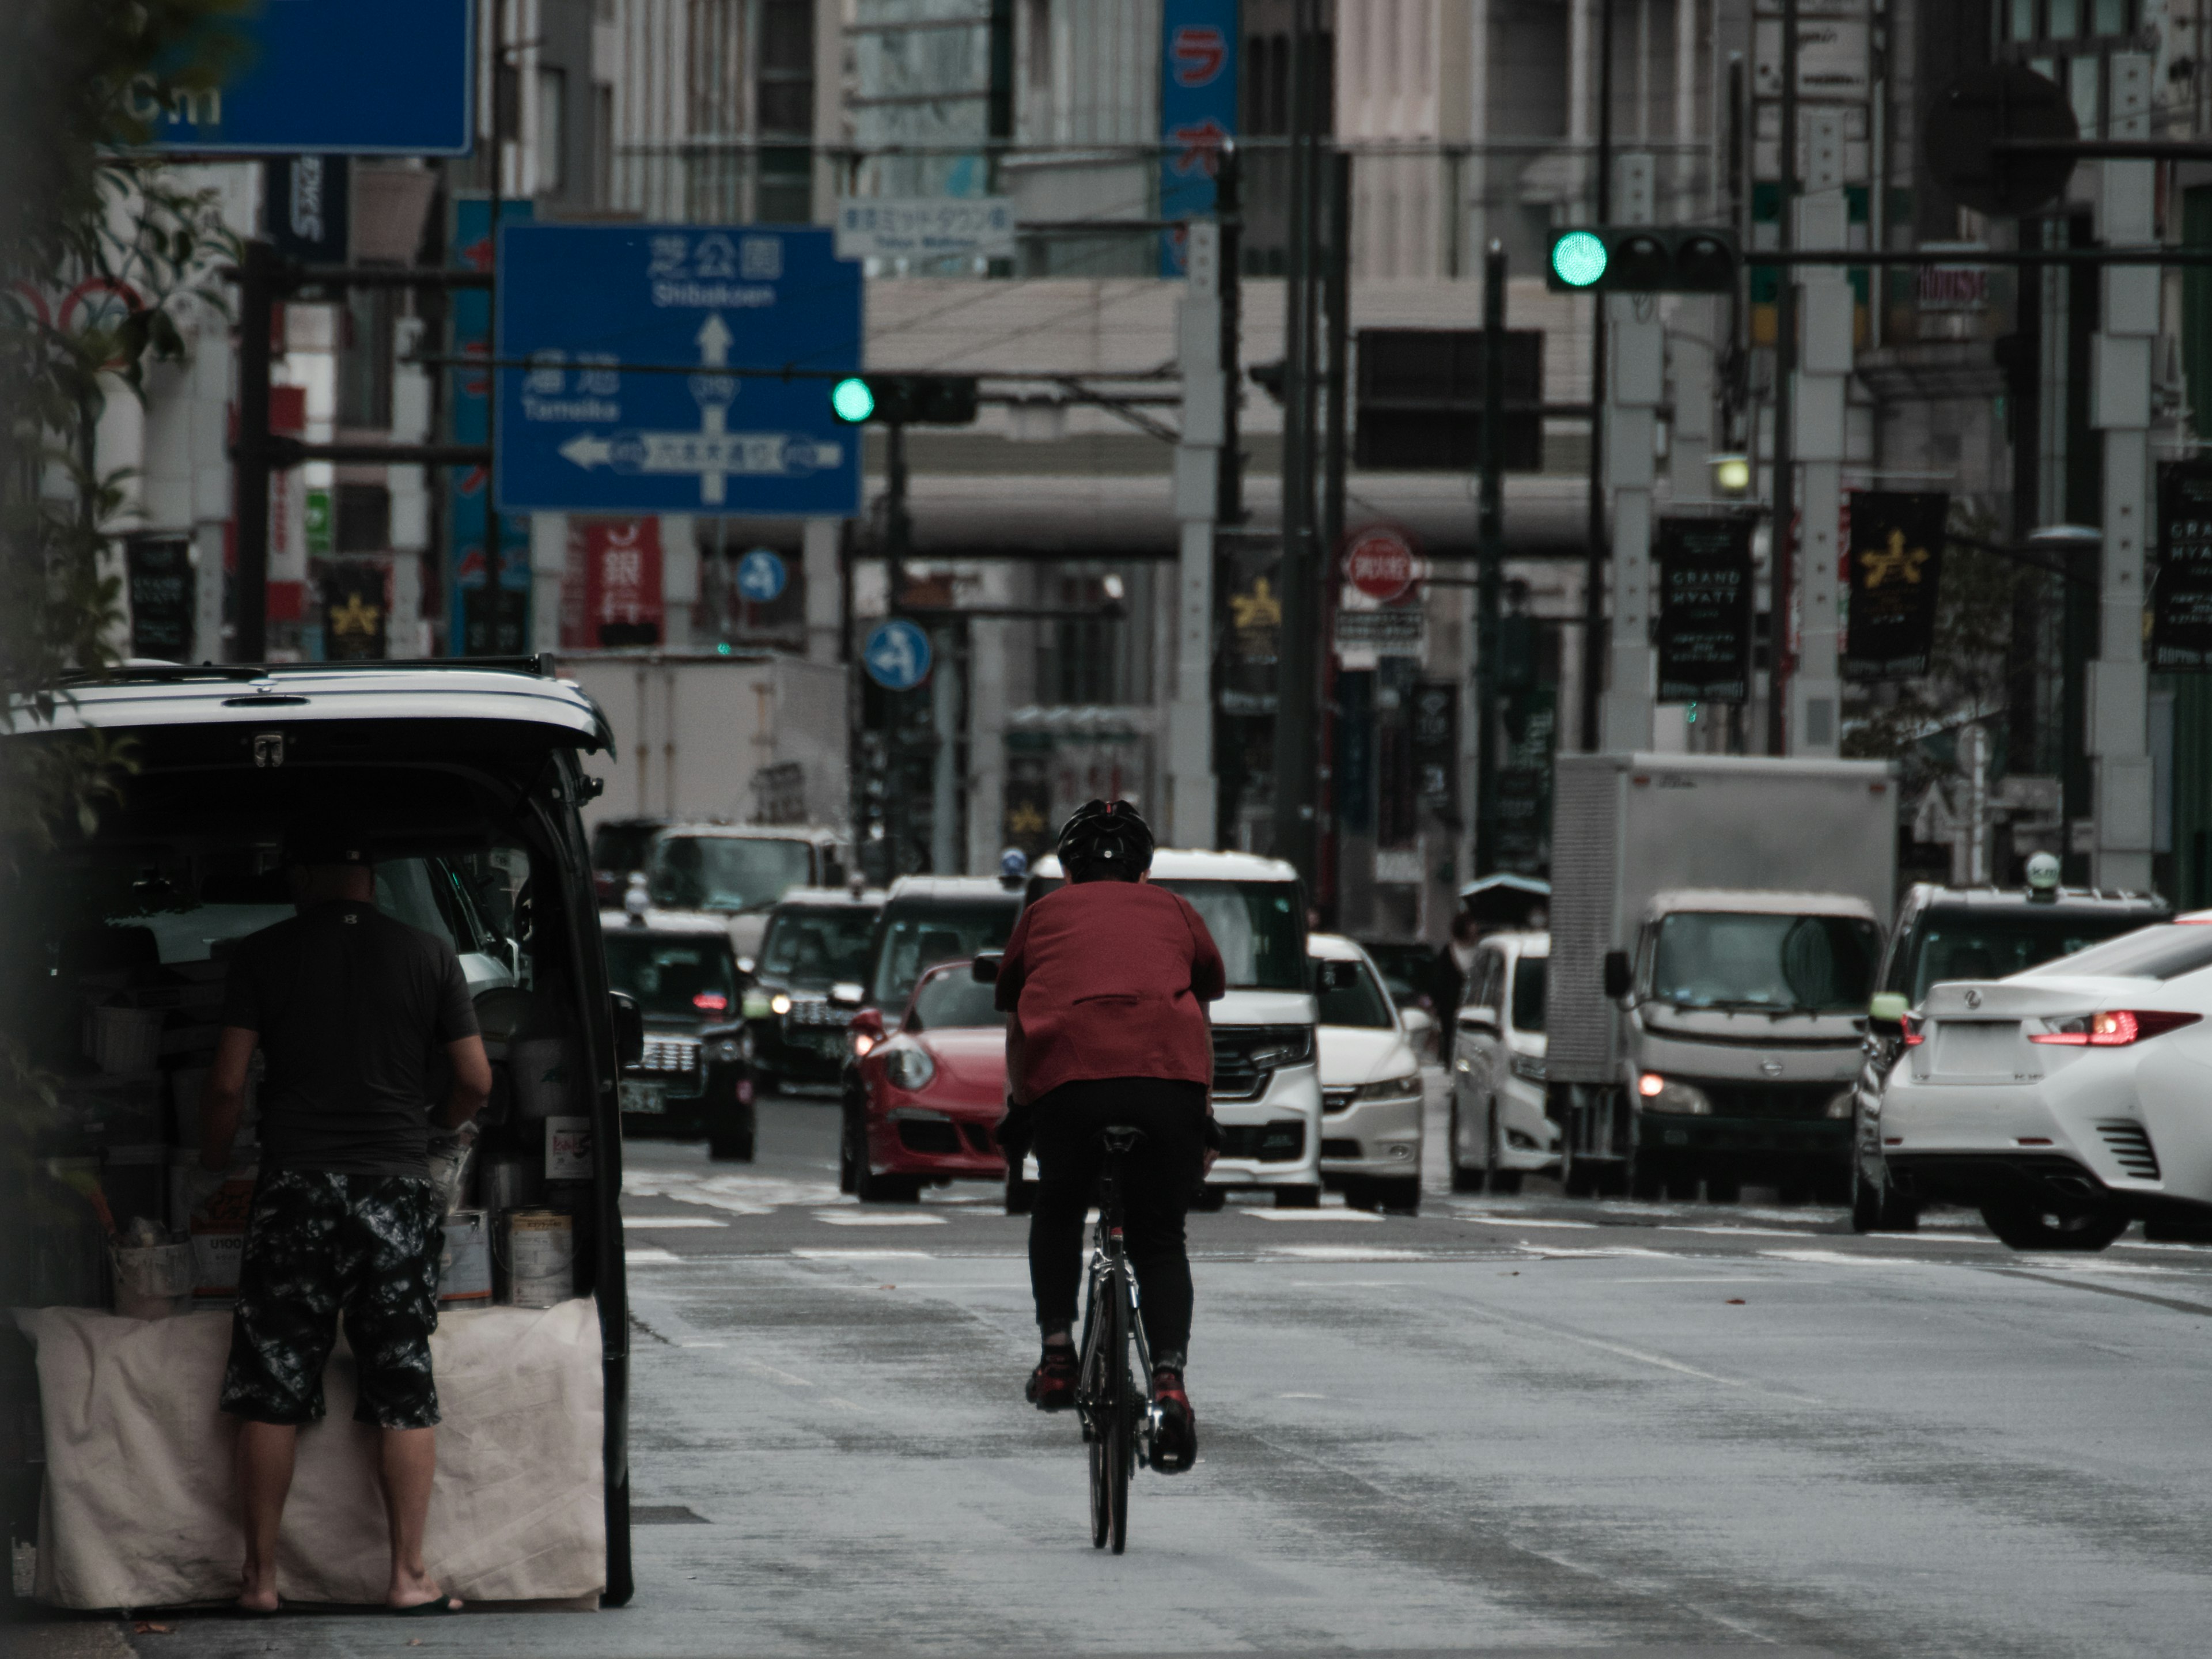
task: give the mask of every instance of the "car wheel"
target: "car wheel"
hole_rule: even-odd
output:
[[[1383,1212],[1407,1214],[1419,1213],[1422,1187],[1418,1176],[1374,1181],[1368,1188],[1372,1207]]]
[[[1659,1152],[1638,1147],[1632,1148],[1626,1172],[1625,1185],[1627,1195],[1632,1199],[1647,1201],[1660,1199],[1664,1194],[1672,1161]]]
[[[1522,1171],[1502,1167],[1502,1133],[1498,1120],[1497,1103],[1493,1099],[1486,1114],[1485,1186],[1489,1192],[1501,1195],[1516,1194],[1522,1190]]]
[[[1484,1171],[1463,1165],[1460,1157],[1461,1124],[1459,1103],[1455,1096],[1450,1110],[1450,1123],[1447,1146],[1451,1190],[1457,1194],[1479,1193],[1484,1189]]]
[[[1310,1187],[1302,1186],[1276,1188],[1273,1194],[1274,1206],[1280,1209],[1315,1209],[1320,1207],[1321,1190],[1318,1186]]]
[[[1738,1176],[1716,1176],[1708,1175],[1705,1183],[1707,1201],[1717,1204],[1730,1204],[1739,1202],[1741,1195],[1741,1180]]]
[[[1340,1182],[1340,1188],[1347,1209],[1372,1210],[1378,1206],[1374,1190],[1367,1180],[1358,1177],[1346,1177]]]
[[[915,1204],[919,1201],[922,1182],[915,1177],[875,1175],[863,1160],[856,1170],[854,1194],[864,1203]]]
[[[858,1164],[855,1115],[848,1106],[842,1115],[839,1149],[839,1190],[849,1194],[856,1190]]]
[[[2105,1249],[2124,1231],[2130,1218],[2112,1206],[2101,1204],[2063,1212],[2033,1199],[1998,1200],[1981,1206],[1984,1222],[1999,1240],[2014,1250],[2093,1253]]]
[[[1008,1172],[1005,1188],[1005,1212],[1010,1216],[1029,1215],[1034,1207],[1035,1186],[1024,1180],[1018,1169]]]

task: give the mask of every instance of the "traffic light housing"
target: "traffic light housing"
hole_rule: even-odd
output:
[[[896,424],[968,425],[976,421],[978,406],[977,381],[975,376],[896,374],[850,376],[831,382],[829,396],[832,412],[839,421],[849,424],[878,423]]]
[[[1546,265],[1547,285],[1553,292],[1646,292],[1728,293],[1735,289],[1742,258],[1733,232],[1701,227],[1586,226],[1559,228],[1551,234]]]

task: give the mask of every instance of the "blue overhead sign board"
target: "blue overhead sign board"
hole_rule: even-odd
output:
[[[222,37],[215,54],[229,73],[221,87],[175,94],[166,106],[149,90],[134,90],[133,111],[150,125],[153,148],[178,151],[260,154],[378,154],[465,155],[472,149],[476,7],[468,0],[263,0],[256,9],[205,25]]]
[[[501,229],[495,332],[499,393],[494,477],[501,506],[513,511],[848,517],[858,513],[860,491],[860,432],[833,417],[828,393],[836,376],[860,370],[862,355],[862,266],[835,257],[831,230],[805,227],[529,224]]]

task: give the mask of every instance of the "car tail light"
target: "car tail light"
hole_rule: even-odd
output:
[[[2043,1021],[2044,1030],[2027,1033],[2032,1042],[2067,1046],[2125,1046],[2198,1021],[2199,1014],[2164,1011],[2126,1011],[2123,1009]]]
[[[730,1002],[726,995],[719,992],[708,991],[696,994],[692,1000],[695,1006],[703,1012],[718,1014],[726,1012]]]
[[[1925,1041],[1924,1021],[1923,1017],[1908,1012],[1901,1019],[1904,1045],[1908,1048],[1920,1045]]]

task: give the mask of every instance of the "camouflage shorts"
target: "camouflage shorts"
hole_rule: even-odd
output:
[[[427,1178],[276,1170],[264,1174],[256,1190],[245,1240],[231,1345],[221,1401],[222,1409],[258,1422],[300,1425],[325,1415],[322,1378],[342,1313],[359,1374],[356,1420],[395,1429],[428,1427],[440,1420],[428,1340],[436,1325],[436,1289],[442,1243],[442,1206]]]

